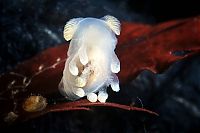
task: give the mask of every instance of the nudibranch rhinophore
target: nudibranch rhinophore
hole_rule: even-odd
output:
[[[85,96],[87,96],[87,99],[91,102],[96,102],[97,100],[101,102],[105,102],[108,97],[107,91],[107,87],[110,85],[113,91],[117,92],[120,90],[119,85],[119,81],[117,75],[114,73],[118,73],[120,70],[120,63],[118,58],[114,51],[117,43],[117,39],[115,35],[120,35],[120,24],[119,20],[112,16],[108,15],[100,19],[93,18],[87,17],[89,18],[75,18],[68,21],[65,26],[63,31],[64,37],[67,41],[71,40],[69,48],[67,53],[68,57],[66,61],[62,79],[61,80],[59,85],[59,89],[62,95],[64,95],[67,99],[72,100],[76,100]]]

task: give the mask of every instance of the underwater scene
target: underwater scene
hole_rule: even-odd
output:
[[[99,1],[95,0],[0,0],[0,22],[1,26],[0,47],[0,133],[11,133],[15,132],[24,133],[142,133],[195,133],[200,132],[200,14],[200,9],[197,1],[193,0],[187,1],[178,1],[166,0],[162,1],[156,0],[103,0]]]

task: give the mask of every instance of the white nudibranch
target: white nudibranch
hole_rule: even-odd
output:
[[[97,100],[101,102],[105,102],[108,97],[107,91],[107,87],[110,85],[113,91],[117,92],[120,90],[119,85],[119,81],[117,75],[114,73],[118,73],[120,70],[120,63],[118,58],[114,50],[117,43],[117,39],[115,35],[120,35],[120,22],[115,17],[107,15],[100,19],[92,18],[77,18],[69,20],[66,24],[63,31],[64,37],[67,41],[71,40],[67,55],[68,55],[68,59],[66,61],[62,79],[59,85],[59,89],[62,95],[64,95],[67,99],[72,100],[76,100],[85,96],[87,96],[87,99],[91,102],[96,102]]]

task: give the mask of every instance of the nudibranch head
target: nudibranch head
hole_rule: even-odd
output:
[[[119,60],[114,51],[117,43],[117,39],[115,35],[120,35],[120,22],[115,17],[107,15],[100,19],[92,18],[78,18],[72,19],[65,24],[64,31],[64,37],[67,41],[71,40],[67,55],[68,55],[68,59],[66,61],[62,79],[59,85],[59,90],[67,99],[71,100],[75,100],[85,96],[87,96],[87,99],[92,102],[96,102],[98,100],[101,102],[105,102],[108,97],[107,91],[107,87],[110,85],[113,91],[119,92],[119,81],[117,75],[114,73],[118,73],[120,70],[120,64]],[[97,93],[98,91],[98,97],[96,93]]]

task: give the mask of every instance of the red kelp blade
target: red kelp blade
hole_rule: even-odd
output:
[[[165,70],[173,63],[179,60],[186,58],[190,56],[200,54],[200,17],[198,17],[182,20],[172,21],[149,27],[146,26],[138,28],[135,24],[128,23],[124,23],[122,30],[123,31],[124,27],[126,32],[122,32],[122,34],[119,39],[119,44],[117,48],[117,53],[121,62],[121,70],[119,76],[121,82],[125,82],[136,77],[140,72],[146,69],[151,71],[155,73],[159,73]],[[176,52],[187,52],[183,55],[176,55]]]
[[[0,76],[0,93],[1,119],[1,123],[12,122],[16,120],[27,120],[49,112],[53,112],[69,110],[90,110],[90,106],[102,106],[119,108],[127,110],[133,110],[144,111],[155,115],[156,113],[140,108],[127,106],[114,103],[90,103],[86,100],[82,100],[73,102],[65,102],[57,100],[65,98],[58,93],[58,85],[61,79],[67,52],[68,45],[61,45],[54,48],[50,48],[44,51],[40,54],[29,60],[24,62],[16,67],[13,71]],[[200,17],[197,17],[188,19],[168,22],[154,26],[130,23],[122,23],[122,33],[119,38],[119,43],[116,50],[121,63],[121,70],[119,74],[120,83],[123,84],[136,77],[141,71],[146,69],[156,73],[161,72],[167,68],[174,62],[200,53]],[[183,55],[176,55],[176,52],[180,52],[183,51],[189,51]]]
[[[28,119],[34,118],[41,115],[51,112],[60,112],[65,111],[82,110],[88,110],[86,111],[93,110],[89,107],[96,107],[94,106],[105,107],[109,107],[116,108],[129,111],[139,111],[148,113],[154,115],[158,116],[158,114],[157,113],[144,108],[141,108],[132,106],[124,105],[116,103],[112,103],[108,102],[104,103],[97,102],[93,103],[88,101],[89,100],[82,99],[84,100],[80,100],[71,102],[58,103],[54,105],[51,105],[47,106],[47,108],[39,112],[34,112],[30,114],[30,113],[25,112],[22,114],[21,115],[21,120],[24,121]]]

